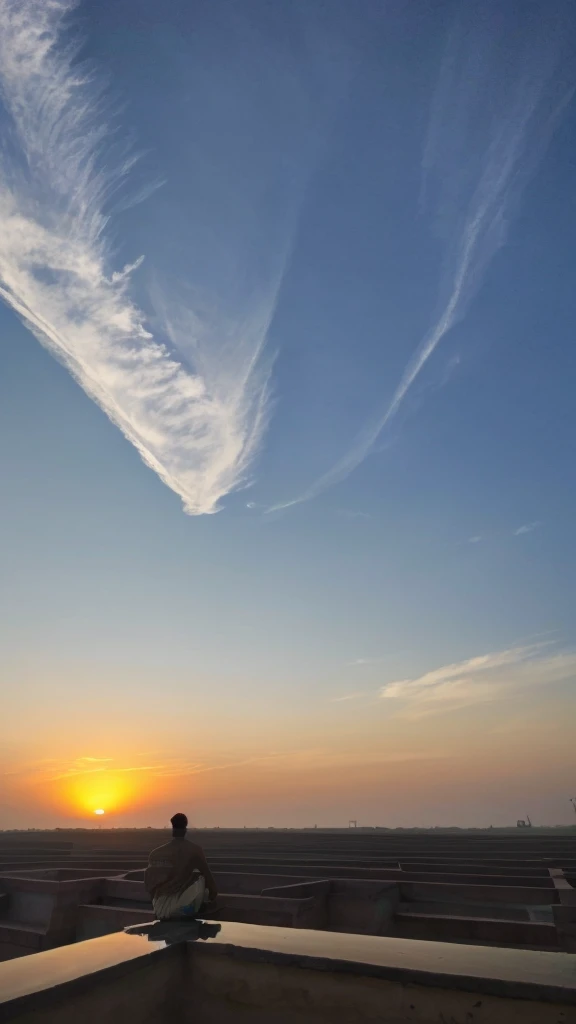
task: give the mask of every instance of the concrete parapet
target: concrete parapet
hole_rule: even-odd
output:
[[[356,936],[243,925],[199,925],[188,941],[174,938],[155,942],[153,929],[138,926],[143,935],[115,934],[0,965],[0,1023],[38,1024],[114,1024],[249,1024],[364,1024],[377,1020],[383,1024],[398,1024],[417,1020],[422,1024],[566,1024],[576,1024],[576,979],[571,955],[560,953],[507,950],[394,938]]]
[[[408,901],[430,901],[468,903],[488,902],[493,903],[530,904],[541,906],[560,902],[557,890],[545,888],[485,885],[480,886],[455,884],[407,882],[399,884],[402,898]]]
[[[558,895],[560,903],[563,905],[576,907],[576,890],[565,876],[565,872],[561,869],[550,869],[550,876]]]

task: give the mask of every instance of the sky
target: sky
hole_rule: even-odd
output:
[[[460,825],[569,824],[576,790],[576,647],[575,316],[576,10],[570,0],[309,1],[153,0],[0,0],[0,675],[0,828],[94,825],[96,808],[110,825],[162,825],[179,809],[197,826]]]

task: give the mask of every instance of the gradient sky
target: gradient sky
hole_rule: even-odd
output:
[[[576,784],[575,346],[576,11],[570,0],[331,1],[131,0],[0,0],[0,470],[0,669],[2,677],[0,827],[86,824],[100,806],[113,824],[161,825],[178,808],[199,825],[445,825],[506,825],[529,813],[536,824],[568,823]]]

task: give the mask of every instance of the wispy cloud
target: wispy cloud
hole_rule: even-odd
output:
[[[540,24],[528,12],[525,21],[503,13],[501,4],[487,5],[495,11],[492,18],[480,2],[461,6],[459,18],[450,35],[433,100],[423,162],[423,206],[429,207],[445,238],[443,277],[436,317],[408,363],[387,408],[364,427],[347,453],[298,497],[269,507],[270,513],[305,502],[347,477],[371,452],[381,434],[399,412],[405,398],[443,338],[464,318],[494,256],[506,241],[510,220],[526,185],[573,93],[573,76],[568,61],[562,63],[562,45],[566,27],[554,4],[539,7]]]
[[[381,688],[380,695],[385,701],[396,702],[401,712],[416,716],[502,699],[529,688],[550,685],[569,679],[576,674],[576,652],[549,653],[549,643],[544,642],[490,653],[440,667],[415,678],[394,681]]]
[[[468,538],[468,543],[471,544],[476,544],[480,543],[483,539],[481,535],[475,535]]]
[[[114,758],[83,756],[75,758],[48,758],[21,764],[14,768],[9,768],[1,772],[2,775],[22,775],[41,781],[57,781],[68,778],[97,774],[107,774],[116,775],[125,773],[142,772],[157,776],[169,774],[180,775],[191,774],[194,770],[202,767],[202,765],[179,759],[149,759],[141,763],[128,763]]]
[[[357,510],[341,509],[337,509],[337,515],[342,518],[349,519],[357,519],[368,520],[372,518],[370,514],[362,511]]]
[[[464,661],[450,664],[428,672],[421,676],[414,679],[396,681],[386,685],[381,691],[381,695],[386,698],[397,697],[408,692],[415,692],[438,687],[450,680],[468,678],[475,675],[520,662],[533,655],[540,650],[540,645],[532,645],[527,647],[517,647],[502,651],[474,657]]]
[[[538,520],[530,523],[524,524],[519,527],[513,531],[515,536],[518,536],[530,533],[537,529],[541,524]]]
[[[332,702],[338,703],[345,702],[357,699],[366,696],[366,691],[357,691],[352,693],[332,698]]]
[[[383,659],[380,657],[359,657],[350,662],[347,663],[348,667],[360,666],[364,666],[377,664]]]
[[[1,776],[23,776],[37,783],[56,782],[73,778],[91,776],[97,774],[112,777],[126,774],[141,773],[151,778],[182,778],[284,759],[290,759],[293,751],[266,751],[249,757],[229,757],[195,760],[179,757],[143,756],[141,764],[137,758],[126,761],[115,758],[82,757],[67,759],[50,758],[21,764],[16,767],[7,766],[0,772]]]
[[[130,296],[131,278],[142,260],[113,272],[106,235],[109,201],[129,172],[134,161],[127,156],[114,171],[105,165],[105,144],[110,133],[102,115],[101,94],[93,75],[80,65],[63,35],[75,0],[0,0],[0,95],[9,127],[0,162],[0,296],[63,364],[138,451],[144,462],[180,497],[189,514],[215,513],[222,496],[241,485],[257,452],[266,424],[269,368],[261,358],[279,281],[274,281],[266,298],[239,323],[219,323],[220,333],[184,310],[166,323],[164,337],[154,338],[142,311]],[[178,354],[178,332],[188,331],[185,359]]]

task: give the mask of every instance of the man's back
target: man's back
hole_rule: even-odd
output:
[[[144,878],[146,890],[155,898],[161,895],[171,895],[183,892],[193,882],[195,872],[204,877],[208,889],[215,891],[215,885],[201,848],[183,838],[173,838],[170,842],[157,848],[150,853],[149,862]]]

